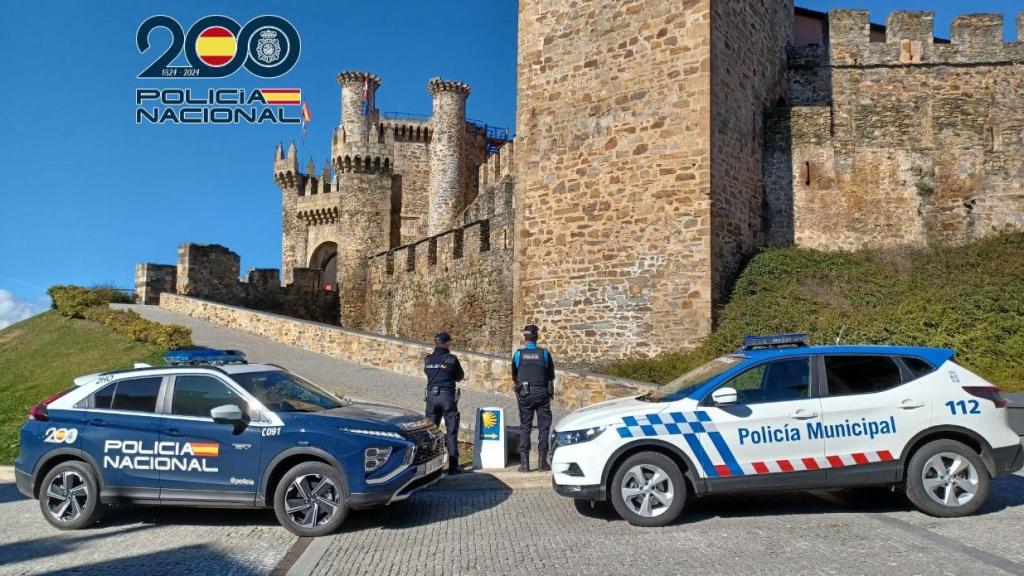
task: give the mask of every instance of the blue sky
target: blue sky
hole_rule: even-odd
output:
[[[474,88],[468,104],[469,117],[513,129],[515,112],[516,2],[509,0],[411,1],[199,2],[44,2],[17,0],[4,6],[5,83],[0,95],[0,312],[11,309],[19,317],[41,305],[45,288],[56,283],[111,283],[130,288],[136,262],[174,263],[177,245],[184,241],[224,244],[242,255],[242,268],[280,266],[280,197],[271,174],[274,145],[300,138],[295,126],[198,126],[136,125],[134,121],[134,89],[161,85],[203,90],[212,87],[300,87],[315,117],[300,153],[303,164],[312,155],[319,167],[328,155],[331,132],[338,121],[339,89],[333,77],[342,69],[372,70],[383,78],[377,101],[380,110],[429,114],[428,78],[436,75],[468,82]],[[277,14],[290,20],[302,36],[302,56],[296,67],[283,78],[260,81],[243,70],[224,80],[142,81],[135,77],[155,56],[137,53],[135,31],[145,18],[160,13],[175,17],[186,29],[200,17],[220,12],[242,23],[259,14]],[[966,9],[951,1],[811,0],[798,3],[809,8],[868,7],[874,21],[882,22],[891,8],[936,10],[938,35],[947,35],[950,18]],[[975,0],[968,10],[1011,13],[1020,9],[1019,0]]]

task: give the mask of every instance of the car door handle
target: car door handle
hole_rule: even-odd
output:
[[[172,437],[181,437],[185,435],[182,431],[176,428],[170,428],[165,431],[165,435]]]
[[[87,424],[91,426],[102,427],[108,426],[105,420],[98,418],[87,420]]]
[[[905,399],[896,405],[899,408],[907,410],[919,408],[923,407],[925,404],[922,402],[910,399]]]
[[[803,420],[815,418],[819,415],[815,412],[803,409],[799,409],[790,416],[791,418],[799,420]]]

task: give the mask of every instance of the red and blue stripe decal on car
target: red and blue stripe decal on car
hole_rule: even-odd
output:
[[[675,412],[622,417],[624,426],[615,429],[621,438],[631,438],[665,436],[682,436],[704,473],[705,477],[723,477],[807,471],[867,464],[895,460],[894,456],[887,450],[791,459],[756,461],[739,463],[707,412],[697,411],[692,413]],[[723,464],[715,464],[698,435],[707,435]]]

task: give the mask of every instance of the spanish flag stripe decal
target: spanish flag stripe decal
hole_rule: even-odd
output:
[[[215,443],[206,443],[192,442],[191,445],[192,451],[194,455],[200,457],[204,456],[211,457],[215,457],[219,456],[219,444]]]
[[[301,89],[259,89],[268,104],[297,105],[301,102]]]

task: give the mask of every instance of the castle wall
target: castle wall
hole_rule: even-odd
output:
[[[512,303],[511,274],[512,254],[510,220],[507,216],[503,219],[477,221],[370,258],[370,288],[368,292],[365,321],[361,328],[372,332],[428,342],[437,332],[446,331],[452,334],[457,346],[477,351],[505,354],[511,352],[511,319]]]
[[[793,195],[787,199],[784,187],[772,193],[775,204],[792,203],[792,230],[780,230],[777,238],[820,249],[856,249],[864,247],[964,242],[1005,228],[1024,229],[1024,66],[1024,21],[1018,18],[1018,42],[1003,42],[1003,17],[996,15],[964,15],[954,20],[950,44],[933,42],[933,20],[929,13],[894,12],[888,19],[886,42],[870,42],[867,12],[841,9],[830,13],[828,48],[795,50],[790,56],[790,87],[795,107],[782,112],[773,141],[790,146],[791,163],[775,162],[775,180],[784,183],[783,169],[790,171]]]
[[[744,258],[753,253],[764,240],[765,216],[761,211],[764,203],[763,159],[762,155],[766,114],[787,91],[786,48],[791,39],[794,13],[792,0],[774,0],[765,2],[712,1],[711,83],[712,99],[711,246],[713,298],[717,301],[728,296],[730,282],[739,271]]]
[[[136,265],[135,283],[136,303],[149,305],[158,304],[160,295],[165,292],[175,293],[177,278],[177,267],[173,265],[164,265],[149,263],[142,263]]]
[[[392,147],[395,176],[400,193],[393,203],[393,208],[398,210],[398,216],[393,225],[399,230],[396,246],[427,236],[427,218],[429,198],[430,160],[430,135],[429,122],[403,119],[385,121],[384,128],[385,142]]]
[[[541,328],[543,341],[569,361],[598,361],[657,353],[692,345],[711,328],[711,1],[633,0],[581,0],[570,4],[554,0],[520,0],[519,26],[514,326],[535,323]]]
[[[158,277],[162,285],[153,303],[153,291],[140,294],[140,302],[148,304],[158,303],[160,296],[178,294],[210,301],[284,314],[295,317],[336,324],[338,317],[338,293],[322,290],[322,271],[306,268],[293,268],[293,281],[283,286],[278,269],[251,269],[244,280],[239,280],[240,258],[237,254],[223,246],[185,243],[178,248],[178,266],[147,264],[139,264],[136,271],[145,273],[150,281]],[[167,286],[167,279],[176,278],[176,286]]]

